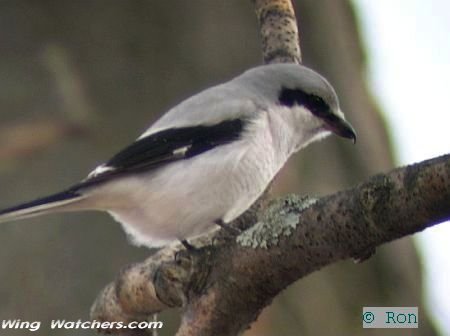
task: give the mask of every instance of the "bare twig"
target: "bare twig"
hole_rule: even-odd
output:
[[[95,116],[93,112],[93,108],[88,98],[83,80],[71,61],[69,56],[64,48],[55,44],[50,44],[44,50],[42,57],[44,62],[54,79],[62,102],[61,107],[65,117],[74,124],[78,124],[81,127],[88,127],[91,123]]]
[[[255,6],[255,10],[259,25],[262,43],[262,51],[264,63],[301,63],[301,53],[298,32],[297,23],[293,7],[290,0],[252,0]]]
[[[63,112],[59,118],[48,119],[42,118],[35,120],[18,122],[0,127],[0,143],[2,143],[2,147],[0,147],[0,161],[8,163],[13,163],[17,160],[26,158],[39,152],[47,150],[51,145],[60,143],[70,137],[85,134],[89,131],[89,124],[94,118],[91,106],[88,101],[79,75],[73,68],[63,48],[53,45],[48,45],[43,54],[43,59],[49,70],[55,79],[57,89],[59,90],[63,103],[61,110]]]
[[[30,122],[25,122],[5,125],[0,128],[0,142],[2,145],[0,148],[0,161],[4,163],[7,162],[12,162],[16,160],[25,158],[38,152],[45,150],[52,145],[60,142],[68,137],[78,135],[86,131],[80,125],[64,120],[52,119],[41,119]]]

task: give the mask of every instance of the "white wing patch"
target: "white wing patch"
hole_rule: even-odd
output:
[[[174,156],[184,156],[188,150],[192,147],[192,145],[189,145],[179,148],[176,149],[172,152]]]

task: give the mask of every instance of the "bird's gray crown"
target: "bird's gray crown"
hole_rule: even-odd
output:
[[[291,63],[293,64],[273,64],[256,67],[244,73],[238,78],[248,83],[265,96],[272,100],[278,101],[281,105],[290,106],[295,104],[302,105],[309,109],[313,114],[328,113],[336,113],[339,109],[339,104],[337,96],[333,88],[326,79],[316,72],[311,69],[304,66]]]

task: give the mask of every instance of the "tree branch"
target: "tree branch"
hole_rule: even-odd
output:
[[[298,31],[295,13],[292,5],[291,0],[252,0],[255,6],[255,12],[257,17],[262,43],[262,52],[264,63],[301,63],[301,54]]]
[[[161,250],[144,262],[129,266],[121,273],[116,281],[108,286],[98,298],[92,309],[92,319],[104,321],[121,321],[125,322],[144,319],[150,314],[171,307],[183,307],[183,319],[177,335],[234,335],[247,328],[265,306],[282,290],[295,281],[325,266],[346,258],[366,258],[375,247],[450,219],[450,154],[375,176],[354,188],[315,200],[296,196],[289,196],[273,202],[264,212],[253,211],[253,221],[258,223],[236,237],[225,237],[222,232],[216,233],[211,243],[195,251],[185,251],[179,246]],[[202,238],[203,244],[209,238]]]
[[[59,143],[68,138],[83,135],[89,132],[88,128],[81,124],[64,118],[60,118],[46,119],[42,118],[38,120],[26,121],[21,123],[5,124],[0,126],[0,143],[2,143],[0,150],[0,161],[3,163],[7,162],[9,163],[26,158],[41,151],[48,150],[49,146]]]

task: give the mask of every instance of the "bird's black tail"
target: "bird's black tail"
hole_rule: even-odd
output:
[[[0,211],[0,223],[4,222],[13,221],[36,216],[48,213],[57,212],[76,210],[79,209],[78,202],[85,197],[73,189],[69,189],[69,190],[58,193],[29,202],[5,209]]]

